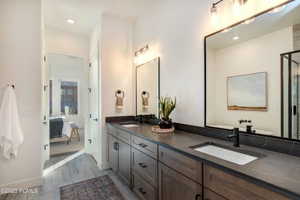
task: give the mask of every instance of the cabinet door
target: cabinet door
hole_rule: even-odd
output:
[[[113,171],[116,172],[117,172],[119,167],[118,168],[119,163],[118,162],[119,158],[117,157],[119,157],[118,152],[118,145],[119,147],[117,139],[111,135],[108,135],[108,156],[109,164]]]
[[[264,188],[260,186],[241,178],[223,171],[219,169],[206,165],[204,167],[204,187],[205,187],[226,198],[232,200],[245,200],[243,199],[252,200],[264,200],[268,199],[273,200],[288,200],[289,198],[283,196],[270,190]]]
[[[202,186],[199,184],[181,174],[170,168],[160,163],[159,166],[159,200],[201,200],[202,198]]]
[[[130,184],[130,176],[131,178],[130,169],[130,145],[127,144],[119,140],[118,142],[119,144],[119,169],[118,174],[129,186]]]

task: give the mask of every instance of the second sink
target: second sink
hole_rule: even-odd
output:
[[[245,165],[258,159],[260,157],[256,156],[247,154],[232,150],[217,144],[211,143],[205,143],[205,144],[192,147],[190,147],[196,151],[210,155],[239,165]]]

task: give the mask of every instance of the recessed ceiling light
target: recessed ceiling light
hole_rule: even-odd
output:
[[[71,19],[67,19],[67,22],[70,24],[75,24],[75,20]]]
[[[240,37],[237,36],[233,37],[233,40],[238,40],[239,38]]]

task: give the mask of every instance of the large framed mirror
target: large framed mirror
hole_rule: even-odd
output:
[[[276,8],[265,12],[232,26],[205,37],[205,126],[226,129],[232,129],[238,126],[241,130],[250,134],[260,134],[275,137],[279,137],[296,140],[300,140],[300,28],[300,1],[292,1]]]
[[[148,62],[143,64],[136,67],[136,115],[139,116],[150,116],[148,115],[154,116],[159,119],[159,109],[160,87],[160,58],[158,57]]]

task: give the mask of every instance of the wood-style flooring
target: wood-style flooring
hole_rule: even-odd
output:
[[[97,166],[95,161],[89,154],[84,154],[68,162],[61,167],[56,169],[47,175],[43,179],[43,185],[38,189],[38,193],[34,194],[6,194],[0,196],[0,200],[60,200],[60,191],[59,189],[61,186],[70,184],[97,177],[105,175],[109,175],[116,185],[126,200],[137,200],[137,197],[130,191],[126,185],[122,183],[114,173],[110,170],[100,170]]]
[[[85,137],[84,130],[82,129],[79,130],[80,136],[80,140],[79,142],[78,138],[72,138],[72,139],[69,143],[65,142],[61,142],[53,143],[50,144],[50,156],[56,156],[65,154],[70,153],[72,153],[80,151],[84,149],[84,145]]]

